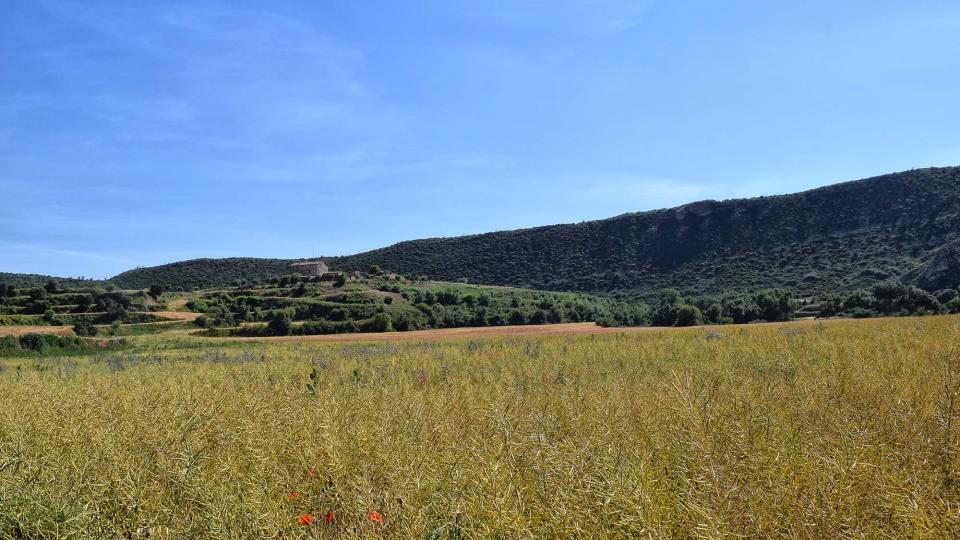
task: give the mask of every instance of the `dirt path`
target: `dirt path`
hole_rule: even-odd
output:
[[[495,336],[533,336],[631,332],[641,332],[660,331],[665,329],[644,327],[634,328],[602,328],[593,323],[567,323],[565,324],[483,327],[454,328],[400,332],[378,333],[330,334],[325,335],[248,338],[207,338],[229,341],[284,342],[353,342],[444,339]]]

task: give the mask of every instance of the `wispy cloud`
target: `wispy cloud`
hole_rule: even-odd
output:
[[[334,130],[349,132],[363,125],[364,136],[376,129],[389,129],[388,108],[369,90],[359,74],[365,63],[364,51],[330,37],[296,19],[273,12],[239,9],[211,3],[90,5],[47,2],[43,6],[64,26],[98,35],[98,40],[80,41],[73,53],[63,54],[63,44],[38,42],[30,49],[47,75],[63,81],[55,100],[45,100],[43,95],[22,96],[11,105],[35,110],[49,107],[75,117],[74,130],[89,126],[109,127],[98,132],[102,143],[127,146],[189,143],[222,150],[249,150],[265,145],[283,145],[290,136],[306,138]],[[80,74],[97,74],[98,84]],[[83,78],[84,86],[73,86]],[[104,132],[113,134],[105,141]]]

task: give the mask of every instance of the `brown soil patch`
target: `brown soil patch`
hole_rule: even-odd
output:
[[[578,335],[613,333],[636,333],[715,330],[721,333],[735,329],[774,326],[799,327],[825,323],[829,324],[838,323],[858,324],[887,318],[873,318],[871,319],[840,319],[820,320],[810,319],[781,322],[769,322],[733,325],[678,327],[622,327],[606,328],[598,326],[594,323],[574,323],[538,325],[457,328],[383,333],[368,333],[246,338],[203,338],[221,341],[236,341],[305,343],[314,342],[362,342],[470,338],[492,336],[512,337],[517,336]]]
[[[213,338],[211,339],[266,342],[347,342],[380,341],[415,340],[482,337],[487,336],[532,336],[618,332],[656,331],[663,329],[646,328],[603,328],[591,323],[569,323],[565,324],[509,326],[454,328],[400,332],[378,333],[334,334],[309,336],[292,336],[249,338]]]
[[[154,315],[168,319],[175,320],[192,321],[199,317],[200,313],[189,312],[167,311],[154,311],[156,312],[149,312]]]
[[[29,333],[63,335],[73,335],[72,327],[67,326],[14,325],[16,326],[0,326],[0,336],[9,335],[17,336]]]

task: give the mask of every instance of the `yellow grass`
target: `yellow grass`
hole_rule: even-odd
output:
[[[351,344],[259,344],[78,359],[7,359],[0,364],[0,537],[155,537],[642,538],[799,537],[822,538],[952,538],[960,536],[960,353],[960,317],[929,318],[594,335],[478,338],[471,340]],[[322,523],[299,526],[297,516],[308,511]],[[382,526],[367,519],[370,510],[382,514]]]

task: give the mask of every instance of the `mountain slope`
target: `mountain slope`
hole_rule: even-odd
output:
[[[472,282],[557,290],[620,292],[646,296],[663,287],[676,287],[689,294],[712,293],[730,289],[745,290],[784,286],[806,293],[847,290],[886,279],[917,273],[937,249],[960,237],[960,167],[915,170],[830,186],[792,195],[723,201],[701,201],[676,208],[623,215],[605,220],[461,237],[411,241],[333,261],[335,268],[358,269],[374,264],[405,274],[423,274],[436,279],[453,280],[465,277]]]
[[[105,284],[100,280],[59,277],[35,274],[24,274],[0,272],[0,284],[11,285],[18,287],[29,287],[42,286],[52,280],[62,287],[76,288],[88,287]]]
[[[281,275],[288,273],[288,265],[296,260],[252,258],[232,258],[216,259],[200,258],[152,267],[139,268],[123,272],[109,280],[122,288],[146,288],[154,284],[166,286],[171,289],[179,289],[188,290],[196,288],[217,287],[230,285],[239,280],[253,281]]]
[[[466,278],[469,282],[541,289],[617,293],[646,298],[665,287],[675,287],[687,294],[717,293],[726,290],[751,290],[787,286],[803,294],[846,291],[896,277],[915,283],[922,274],[928,283],[951,283],[957,265],[949,264],[951,250],[942,250],[936,263],[938,279],[931,278],[935,270],[924,272],[938,250],[960,239],[960,167],[919,169],[839,184],[790,195],[723,201],[701,201],[674,208],[622,215],[603,220],[459,237],[409,241],[352,256],[327,259],[333,269],[365,270],[374,264],[401,274],[450,281]],[[153,283],[190,287],[228,284],[237,279],[257,279],[285,273],[289,261],[273,259],[203,259],[125,272],[112,280],[125,287],[145,287]]]

